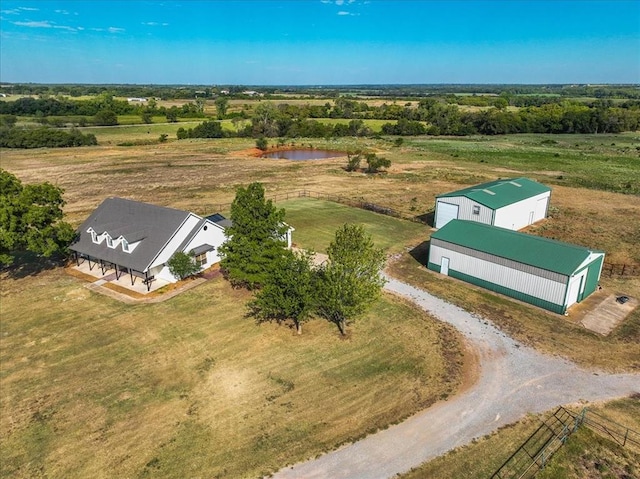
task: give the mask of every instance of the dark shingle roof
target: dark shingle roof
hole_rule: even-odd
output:
[[[216,213],[208,216],[204,219],[206,219],[223,227],[224,228],[230,227],[233,224],[231,220],[226,218],[222,215],[220,213]]]
[[[476,222],[454,219],[431,235],[431,239],[436,239],[490,254],[565,275],[571,275],[588,258],[591,253],[602,253],[602,251],[595,250],[546,238],[522,233]]]
[[[550,188],[542,184],[527,178],[526,177],[498,180],[477,185],[437,196],[436,198],[465,196],[489,208],[494,209],[500,208],[523,200],[551,190]]]
[[[154,259],[164,246],[191,214],[185,211],[143,203],[136,201],[113,197],[105,199],[78,229],[79,237],[70,247],[71,250],[142,272],[146,270]],[[123,252],[121,244],[114,248],[109,248],[104,240],[101,244],[94,244],[90,235],[87,231],[91,227],[99,235],[106,231],[114,240],[123,235],[129,244],[141,241],[131,253]]]

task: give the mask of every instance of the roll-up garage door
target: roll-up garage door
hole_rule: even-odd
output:
[[[438,201],[437,206],[437,215],[435,223],[435,228],[440,228],[447,224],[450,221],[458,218],[458,210],[459,206],[457,205],[447,203]]]

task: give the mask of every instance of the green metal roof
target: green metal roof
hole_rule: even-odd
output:
[[[440,240],[469,248],[546,270],[569,276],[573,274],[591,253],[602,253],[604,252],[545,238],[531,235],[472,221],[458,220],[452,220],[436,232],[432,234],[431,238]]]
[[[465,196],[491,209],[497,209],[506,206],[551,190],[550,188],[542,184],[527,178],[526,177],[498,180],[466,188],[437,196],[437,198]]]

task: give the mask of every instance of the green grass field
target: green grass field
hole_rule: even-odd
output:
[[[425,225],[402,220],[332,202],[315,199],[303,198],[303,199],[283,201],[275,205],[286,209],[286,221],[297,229],[293,236],[294,242],[301,247],[319,252],[325,252],[329,244],[333,240],[336,229],[346,223],[355,223],[364,225],[366,231],[371,235],[375,245],[382,248],[389,254],[401,252],[408,245],[423,241],[428,235],[429,228]]]
[[[604,190],[630,194],[640,194],[640,136],[634,132],[625,134],[581,135],[533,135],[529,134],[491,137],[449,138],[431,138],[405,139],[406,147],[418,152],[425,152],[448,156],[455,162],[471,170],[477,165],[481,167],[497,167],[504,168],[505,172],[516,171],[532,176],[543,175],[544,181],[553,185],[562,185]]]

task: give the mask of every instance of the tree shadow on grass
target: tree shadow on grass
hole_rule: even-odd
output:
[[[58,256],[54,256],[47,258],[28,252],[15,254],[13,264],[1,270],[6,273],[8,278],[15,280],[37,275],[45,271],[49,271],[59,267],[64,267],[68,261],[68,257]]]

